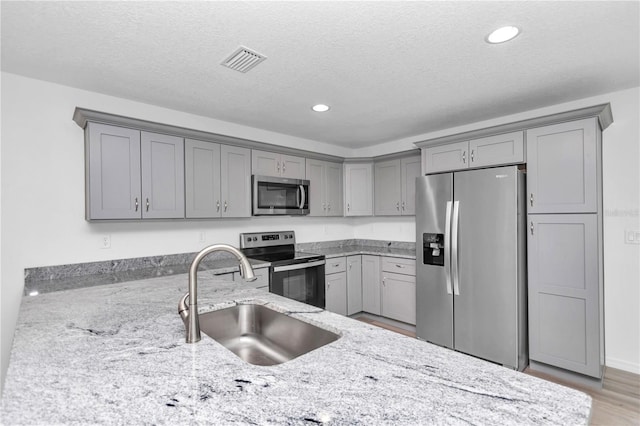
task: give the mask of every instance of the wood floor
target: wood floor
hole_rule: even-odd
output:
[[[602,389],[594,389],[569,382],[538,372],[526,369],[524,373],[579,390],[590,395],[593,399],[590,425],[615,426],[635,425],[640,426],[640,376],[626,371],[606,367]],[[358,320],[415,338],[415,333],[378,321],[365,318],[358,318]]]

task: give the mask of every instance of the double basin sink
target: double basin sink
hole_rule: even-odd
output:
[[[258,304],[240,304],[232,307],[201,314],[199,316],[201,331],[218,342],[246,362],[254,365],[269,366],[283,363],[337,340],[341,336],[337,334]]]

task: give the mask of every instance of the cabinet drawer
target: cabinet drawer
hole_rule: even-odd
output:
[[[335,273],[344,272],[346,271],[346,257],[340,257],[336,258],[326,259],[325,272],[326,275]]]
[[[415,276],[416,274],[416,261],[412,259],[399,258],[391,257],[382,257],[382,271]]]

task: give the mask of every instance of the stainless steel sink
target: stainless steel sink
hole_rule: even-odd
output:
[[[340,336],[334,333],[257,304],[243,304],[207,313],[200,314],[200,330],[221,344],[243,360],[254,365],[269,366],[283,363],[337,340]]]

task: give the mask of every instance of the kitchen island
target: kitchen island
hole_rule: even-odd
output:
[[[185,343],[185,329],[177,313],[177,303],[188,287],[186,274],[55,292],[23,298],[2,400],[2,424],[311,424],[497,424],[588,424],[591,398],[582,393],[443,348],[233,282],[219,282],[206,270],[198,276],[200,313],[231,306],[237,303],[258,303],[342,335],[336,341],[283,364],[265,367],[248,364],[207,336],[194,345]]]

